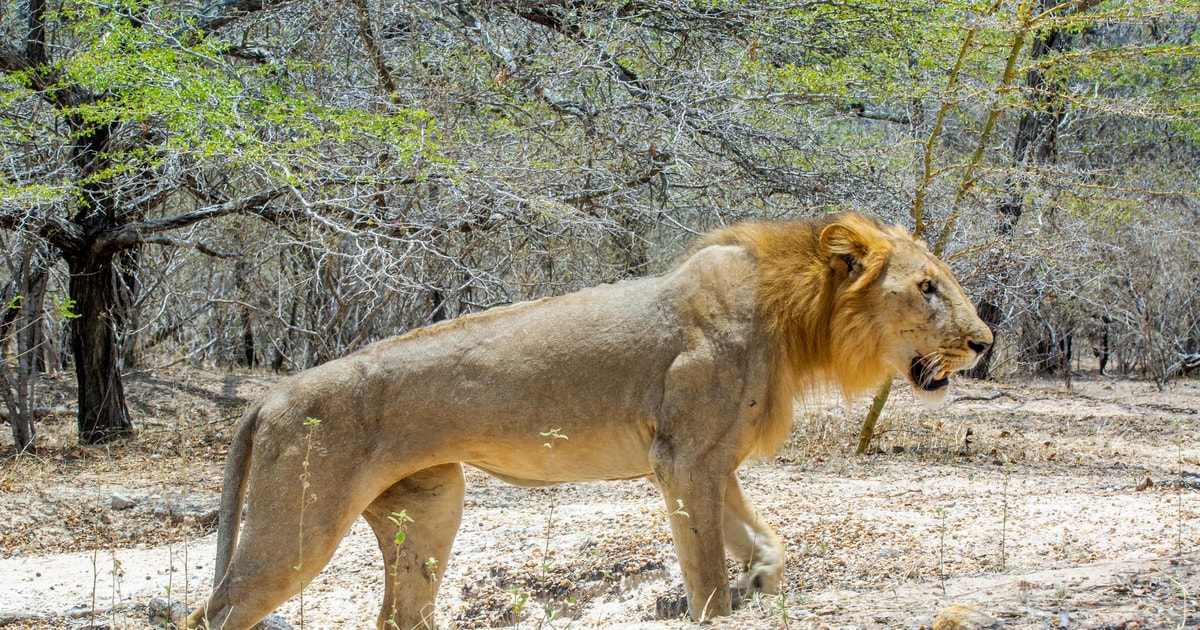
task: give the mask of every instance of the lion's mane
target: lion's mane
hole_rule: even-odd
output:
[[[869,292],[879,290],[875,278],[885,269],[892,250],[888,239],[897,235],[894,229],[858,214],[843,214],[811,222],[751,222],[715,230],[690,248],[684,258],[708,246],[735,245],[747,249],[758,262],[756,305],[779,354],[774,362],[775,398],[770,419],[760,433],[757,455],[767,456],[776,451],[791,428],[792,402],[805,400],[828,389],[836,389],[848,396],[873,389],[895,372],[883,359],[880,344],[886,331],[879,331],[880,313],[875,312],[877,301],[865,299]],[[855,227],[858,236],[869,239],[860,259],[822,244],[822,230],[836,222]]]

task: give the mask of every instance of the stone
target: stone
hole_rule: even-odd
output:
[[[948,607],[939,613],[932,625],[932,630],[982,630],[1002,627],[999,621],[977,609],[969,606],[956,604]]]

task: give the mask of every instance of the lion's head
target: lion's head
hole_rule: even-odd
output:
[[[831,320],[831,337],[841,357],[874,350],[880,367],[891,374],[903,374],[927,405],[944,401],[952,373],[973,367],[993,341],[992,333],[977,313],[947,265],[932,254],[923,243],[899,228],[886,228],[867,218],[852,214],[842,216],[821,231],[820,244],[838,288]]]
[[[858,213],[842,213],[817,221],[752,223],[727,228],[706,239],[705,243],[740,244],[755,255],[759,263],[759,309],[783,351],[788,377],[800,393],[830,381],[849,394],[868,392],[894,376],[904,375],[927,405],[943,401],[952,373],[972,367],[993,341],[991,331],[981,320],[947,265],[900,227],[887,227]]]

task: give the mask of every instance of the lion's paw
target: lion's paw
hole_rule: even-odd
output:
[[[688,600],[682,587],[677,587],[657,597],[655,605],[655,619],[662,620],[688,618]],[[730,586],[731,606],[735,610],[741,608],[745,595],[744,590],[737,586]]]
[[[765,563],[755,565],[745,570],[738,582],[738,587],[741,591],[749,593],[756,592],[771,594],[777,593],[783,576],[783,564]]]

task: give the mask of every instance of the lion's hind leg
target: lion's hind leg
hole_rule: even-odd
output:
[[[385,589],[383,604],[377,622],[378,630],[391,629],[434,628],[433,614],[436,595],[454,539],[461,521],[465,488],[461,464],[447,464],[426,469],[404,478],[379,495],[363,514],[375,533],[384,559]]]
[[[324,491],[333,485],[320,474],[314,474],[308,502],[302,510],[280,509],[277,500],[281,493],[266,491],[249,494],[246,521],[226,573],[215,586],[208,600],[187,618],[187,628],[209,628],[215,630],[244,630],[250,628],[307,585],[328,563],[365,502],[362,497],[350,492]]]
[[[743,573],[738,586],[743,592],[758,591],[772,594],[777,592],[783,576],[785,555],[783,546],[776,533],[759,518],[753,507],[745,498],[735,475],[731,475],[726,485],[723,530],[727,549],[742,565]]]

